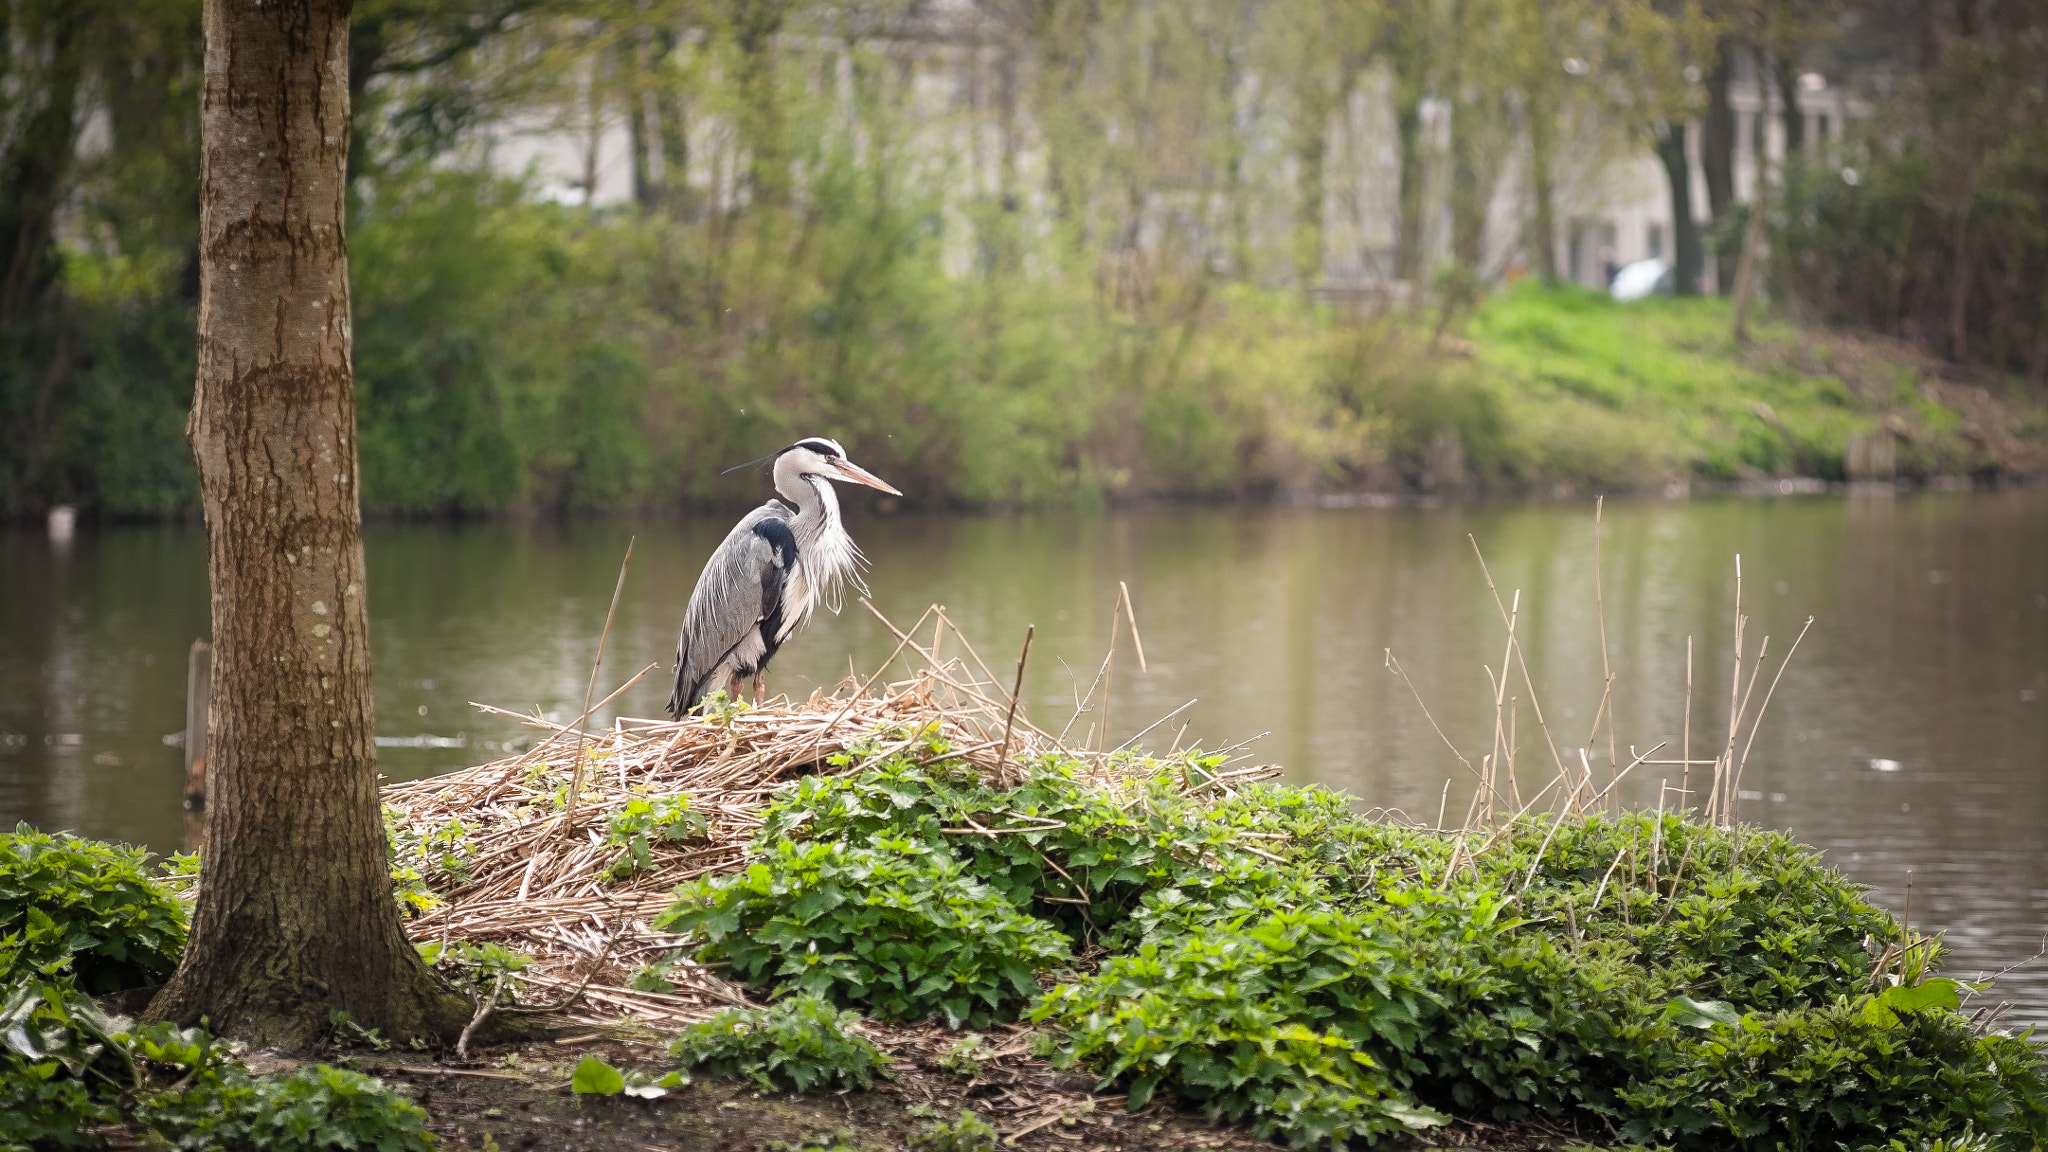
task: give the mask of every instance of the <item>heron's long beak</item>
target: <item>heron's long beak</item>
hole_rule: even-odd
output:
[[[902,494],[898,489],[849,461],[842,458],[833,459],[833,464],[844,479],[886,492],[892,495],[901,496]]]

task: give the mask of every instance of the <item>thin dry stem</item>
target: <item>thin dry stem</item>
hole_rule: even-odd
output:
[[[627,576],[633,548],[638,536],[631,536],[622,560],[613,596],[610,602],[586,689],[583,715],[577,720],[578,742],[576,768],[572,777],[566,816],[563,825],[564,836],[574,823],[582,776],[584,737],[583,725],[591,713],[590,699],[593,694],[613,621]]]
[[[1788,650],[1759,707],[1736,767],[1736,785],[1739,790],[1740,778],[1764,715],[1786,668],[1813,622],[1815,617],[1808,616],[1793,644]]]

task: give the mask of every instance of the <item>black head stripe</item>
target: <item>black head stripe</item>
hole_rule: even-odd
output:
[[[828,457],[844,459],[846,454],[835,442],[819,437],[801,439],[790,447],[795,448],[804,448]]]

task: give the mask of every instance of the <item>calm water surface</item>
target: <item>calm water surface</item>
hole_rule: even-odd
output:
[[[1770,636],[1769,674],[1809,614],[1816,620],[1770,705],[1744,776],[1744,817],[1796,832],[1898,909],[1911,871],[1913,922],[1947,931],[1958,975],[1998,969],[2036,953],[2048,918],[2048,492],[1610,503],[1600,579],[1621,751],[1682,739],[1688,638],[1694,643],[1693,755],[1710,755],[1727,737],[1735,554],[1741,553],[1750,651]],[[1605,738],[1588,740],[1603,686],[1590,507],[1520,506],[1401,510],[1172,510],[1097,517],[859,518],[852,529],[875,562],[868,578],[880,609],[905,624],[940,601],[996,667],[1010,666],[1027,622],[1038,625],[1026,703],[1040,725],[1064,725],[1103,655],[1118,580],[1131,587],[1150,671],[1119,658],[1107,720],[1118,741],[1191,699],[1199,701],[1156,735],[1217,748],[1270,731],[1249,753],[1421,820],[1463,813],[1471,781],[1384,659],[1390,648],[1445,731],[1474,762],[1492,745],[1490,666],[1498,670],[1506,633],[1466,534],[1477,537],[1504,600],[1520,592],[1520,636],[1553,735],[1572,760],[1584,744],[1605,779]],[[639,539],[604,674],[611,685],[650,662],[663,665],[621,700],[615,715],[659,716],[676,626],[698,568],[729,522],[708,518],[680,523],[372,527],[367,535],[380,734],[464,738],[463,748],[383,748],[383,771],[408,779],[491,758],[530,731],[470,709],[469,701],[575,716],[627,536]],[[0,818],[170,849],[183,839],[181,753],[162,739],[182,728],[186,650],[207,628],[203,535],[193,527],[88,530],[61,549],[36,531],[0,531]],[[777,657],[771,688],[800,695],[886,658],[894,641],[863,609],[818,619]],[[2001,980],[2019,1019],[2048,1023],[2048,961]],[[1549,756],[1527,711],[1519,724],[1523,782],[1541,787]],[[1641,767],[1625,786],[1630,803],[1655,805],[1661,778],[1678,785],[1677,768]]]

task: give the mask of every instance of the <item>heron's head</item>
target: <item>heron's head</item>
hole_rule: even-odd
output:
[[[777,464],[777,472],[782,473],[786,467],[799,475],[814,475],[837,481],[856,483],[894,495],[902,495],[899,490],[851,462],[843,449],[836,441],[822,437],[807,437],[796,442],[783,450]]]

